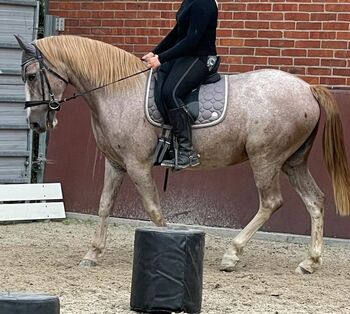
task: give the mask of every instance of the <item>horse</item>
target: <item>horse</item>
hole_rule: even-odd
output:
[[[201,157],[201,164],[191,170],[212,169],[236,164],[249,160],[259,195],[259,207],[255,216],[233,240],[223,255],[220,269],[229,272],[233,271],[245,246],[255,233],[283,203],[280,187],[280,172],[286,173],[291,185],[299,195],[311,217],[311,242],[307,256],[296,268],[297,274],[313,273],[321,264],[323,246],[324,196],[310,173],[307,162],[319,125],[321,107],[325,112],[326,119],[323,131],[323,153],[327,169],[331,176],[337,213],[344,216],[350,215],[350,180],[348,163],[344,146],[343,132],[338,105],[329,90],[322,86],[313,86],[293,75],[276,69],[264,69],[228,76],[229,101],[225,119],[217,125],[207,128],[193,130],[193,145]],[[141,196],[143,205],[153,223],[158,226],[167,226],[161,211],[159,195],[151,171],[153,166],[152,157],[158,138],[159,130],[145,119],[144,108],[144,96],[147,77],[145,64],[134,55],[107,43],[77,36],[64,35],[48,37],[29,43],[17,37],[20,46],[23,50],[22,76],[25,82],[26,100],[30,106],[27,110],[29,126],[37,132],[43,132],[50,128],[54,128],[57,122],[56,113],[57,105],[69,83],[82,93],[91,112],[91,124],[97,145],[105,157],[104,183],[99,205],[100,220],[89,249],[79,265],[89,267],[94,266],[105,249],[109,214],[126,172]],[[116,84],[104,85],[126,77],[130,77]],[[90,94],[85,92],[94,89]],[[106,87],[96,89],[102,85]]]

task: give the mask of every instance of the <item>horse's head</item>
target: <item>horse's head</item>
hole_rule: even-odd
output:
[[[44,57],[41,52],[35,44],[26,42],[19,36],[15,36],[20,46],[23,50],[22,57],[22,78],[25,84],[26,98],[25,107],[27,110],[28,121],[32,129],[39,133],[44,132],[49,128],[54,128],[57,123],[56,113],[60,106],[59,100],[62,99],[62,95],[68,84],[68,80],[65,73],[59,73]]]

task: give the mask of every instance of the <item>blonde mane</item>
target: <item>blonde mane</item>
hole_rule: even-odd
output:
[[[122,78],[145,69],[145,65],[135,56],[123,50],[109,44],[99,41],[87,38],[69,35],[47,37],[39,40],[35,43],[42,52],[45,58],[59,71],[65,72],[68,67],[78,77],[87,78],[94,88]],[[111,85],[106,88],[109,92],[116,90],[122,91],[137,85],[142,87],[142,75]]]

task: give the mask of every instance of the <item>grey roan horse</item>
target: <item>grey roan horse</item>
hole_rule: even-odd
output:
[[[325,110],[326,120],[323,136],[323,145],[325,161],[333,183],[337,211],[342,215],[350,215],[350,176],[344,146],[343,133],[337,105],[330,92],[321,86],[311,86],[293,75],[280,71],[267,69],[229,76],[229,104],[225,120],[217,126],[193,131],[194,146],[201,156],[201,164],[197,170],[230,166],[249,159],[260,198],[260,205],[257,213],[250,223],[242,230],[224,254],[221,265],[221,270],[232,271],[248,241],[254,234],[282,204],[279,179],[281,170],[287,175],[292,186],[301,197],[311,217],[312,230],[310,251],[307,258],[298,265],[297,273],[312,273],[320,265],[323,246],[323,234],[324,196],[316,184],[308,169],[307,160],[317,132],[321,106]],[[122,82],[100,89],[84,96],[91,112],[92,127],[98,147],[105,156],[105,175],[99,210],[100,222],[93,239],[91,247],[80,264],[93,267],[105,248],[109,213],[122,182],[124,175],[128,174],[142,197],[143,205],[152,221],[159,227],[166,224],[161,212],[159,196],[151,173],[153,152],[157,142],[158,130],[146,121],[143,107],[146,79],[146,74],[141,74]],[[55,110],[50,109],[48,99],[61,99],[68,82],[82,92],[143,70],[146,66],[136,56],[105,43],[75,36],[60,36],[41,39],[35,42],[43,57],[37,54],[34,45],[18,40],[24,51],[22,68],[27,101],[43,101],[40,105],[28,109],[28,117],[31,128],[41,133],[56,124]]]

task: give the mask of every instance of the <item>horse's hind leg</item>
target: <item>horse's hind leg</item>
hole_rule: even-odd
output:
[[[250,160],[259,194],[260,204],[258,212],[248,225],[235,237],[231,246],[226,251],[222,260],[220,269],[224,271],[233,271],[236,265],[239,260],[238,256],[242,253],[243,249],[251,238],[256,232],[270,217],[278,208],[282,206],[282,198],[280,190],[279,176],[281,168],[278,163],[273,163],[265,164],[260,160]]]
[[[96,230],[94,237],[91,244],[91,247],[81,262],[80,266],[90,267],[96,265],[98,256],[101,256],[104,250],[106,243],[107,232],[109,215],[115,199],[124,178],[125,170],[117,166],[113,166],[106,158],[105,163],[104,185],[100,199],[99,211],[100,221],[99,225]]]
[[[324,202],[324,195],[315,182],[309,171],[305,157],[301,159],[301,156],[295,155],[285,163],[282,169],[287,174],[291,184],[302,199],[311,217],[311,245],[308,257],[300,263],[296,270],[297,273],[313,273],[316,268],[321,265],[321,256],[323,248]]]

